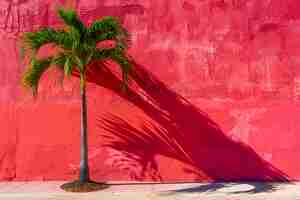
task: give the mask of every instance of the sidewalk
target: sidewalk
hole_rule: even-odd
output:
[[[101,191],[89,193],[69,193],[62,191],[59,187],[63,182],[0,182],[0,200],[82,200],[168,200],[222,200],[300,200],[300,183],[278,184],[280,183],[213,183],[207,184],[201,183],[171,184],[148,184],[112,185],[108,188]]]

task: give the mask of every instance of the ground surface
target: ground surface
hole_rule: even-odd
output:
[[[162,200],[166,199],[171,200],[198,200],[202,199],[213,200],[276,200],[300,200],[300,183],[281,184],[273,183],[220,183],[200,184],[196,183],[176,184],[150,184],[112,185],[108,188],[102,191],[89,193],[68,193],[63,191],[58,187],[64,182],[2,182],[0,185],[0,200],[17,200],[21,199],[32,200],[92,200],[96,199],[109,200],[131,200],[135,199],[146,200]]]

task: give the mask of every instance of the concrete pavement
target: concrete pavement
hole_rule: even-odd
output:
[[[19,200],[23,199],[28,200],[106,200],[172,200],[200,200],[204,199],[209,200],[300,200],[300,183],[295,182],[286,184],[274,183],[196,183],[174,184],[113,184],[107,189],[101,191],[88,193],[69,193],[62,191],[59,187],[63,182],[0,182],[0,200]]]

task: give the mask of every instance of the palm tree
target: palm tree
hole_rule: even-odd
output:
[[[49,68],[54,67],[63,71],[66,76],[70,76],[74,71],[78,73],[80,80],[81,110],[81,140],[80,163],[80,168],[79,185],[90,182],[88,159],[87,128],[87,114],[86,91],[86,73],[89,67],[96,61],[103,61],[108,59],[117,63],[120,67],[123,77],[123,86],[127,86],[128,75],[131,69],[131,66],[125,52],[129,43],[129,35],[125,28],[120,24],[118,20],[112,17],[105,17],[99,20],[94,21],[90,26],[85,26],[75,11],[70,9],[60,8],[58,14],[65,24],[64,28],[60,29],[55,29],[50,27],[42,28],[36,31],[24,33],[21,38],[21,46],[23,58],[28,64],[28,66],[22,77],[22,81],[24,85],[32,90],[34,96],[37,96],[39,82],[42,76]],[[41,58],[38,55],[39,50],[46,45],[51,45],[55,47],[55,55],[48,55],[48,57]],[[113,42],[113,46],[109,47],[104,47],[101,43],[108,40]]]

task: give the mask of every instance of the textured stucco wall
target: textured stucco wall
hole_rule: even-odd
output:
[[[20,86],[19,79],[24,66],[19,60],[17,41],[18,34],[43,25],[59,25],[60,21],[55,16],[54,11],[57,3],[67,3],[76,7],[86,23],[105,15],[117,16],[132,34],[132,45],[130,55],[134,58],[136,74],[132,81],[132,90],[127,94],[120,92],[119,81],[115,66],[111,65],[107,66],[112,72],[94,66],[89,76],[88,97],[89,119],[90,160],[92,176],[97,180],[137,180],[176,181],[239,180],[273,180],[300,179],[300,165],[297,161],[300,149],[298,132],[300,131],[299,107],[300,91],[299,57],[300,43],[300,13],[298,0],[201,0],[81,0],[77,1],[7,0],[0,0],[0,123],[1,127],[0,154],[0,180],[39,180],[70,179],[77,176],[79,159],[79,95],[78,81],[75,77],[64,81],[64,86],[60,85],[55,71],[51,71],[43,78],[38,99],[34,101]]]

